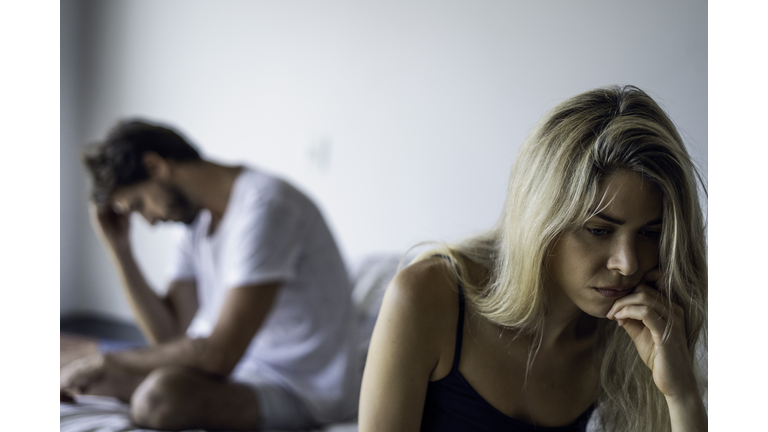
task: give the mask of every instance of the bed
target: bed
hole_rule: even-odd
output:
[[[381,303],[385,288],[396,272],[401,256],[396,254],[383,254],[369,257],[355,264],[351,273],[351,279],[354,285],[352,296],[357,311],[358,355],[364,359],[370,342],[370,338]],[[75,403],[60,402],[60,432],[130,432],[149,431],[133,425],[130,419],[128,404],[111,397],[84,395],[75,395]],[[101,351],[125,348],[129,346],[118,342],[100,339],[62,332],[60,338],[60,367],[74,360]],[[311,432],[358,432],[356,420],[344,423],[330,424]]]
[[[350,275],[354,285],[352,296],[358,315],[358,355],[364,359],[367,353],[370,338],[381,304],[386,286],[397,271],[401,256],[396,254],[384,254],[366,258],[355,265]],[[60,432],[136,432],[149,430],[138,428],[131,423],[128,405],[114,398],[82,395],[76,397],[77,404],[60,403]],[[73,360],[99,351],[125,348],[119,343],[74,335],[61,333],[61,366]],[[356,420],[345,423],[331,424],[311,432],[358,432]],[[702,367],[703,377],[704,401],[707,406],[707,351],[702,349],[696,356]],[[593,415],[588,427],[590,431],[596,430],[597,415]],[[364,361],[358,363],[363,365]]]

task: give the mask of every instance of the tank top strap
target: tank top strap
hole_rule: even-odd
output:
[[[454,357],[451,372],[451,374],[456,373],[458,370],[462,346],[465,309],[465,298],[461,282],[458,282],[459,310],[456,334],[456,339]],[[437,254],[437,256],[445,259],[453,265],[457,266],[450,257],[442,254]],[[460,275],[460,270],[456,266],[456,270]]]
[[[459,313],[456,332],[456,340],[454,358],[451,373],[457,372],[459,367],[462,345],[465,310],[465,300],[462,286],[460,282],[458,285],[459,305]]]

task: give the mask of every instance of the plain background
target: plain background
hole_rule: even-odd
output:
[[[4,202],[2,217],[4,254],[0,266],[6,276],[0,317],[6,346],[16,348],[15,355],[3,355],[4,385],[0,410],[6,427],[55,431],[57,420],[54,404],[58,369],[58,315],[60,274],[59,235],[66,235],[55,222],[55,209],[67,198],[61,192],[59,141],[65,127],[60,127],[59,91],[66,91],[60,84],[59,8],[57,3],[17,2],[4,6],[0,19],[0,50],[4,67],[0,69],[2,99],[0,128],[3,132],[3,167],[0,174]],[[708,170],[710,179],[709,244],[710,278],[710,423],[715,430],[749,430],[764,425],[765,390],[768,380],[765,370],[763,306],[768,302],[764,273],[768,240],[765,228],[765,161],[768,153],[762,128],[766,114],[763,102],[768,96],[764,82],[768,72],[765,62],[765,6],[752,1],[710,1],[709,6],[709,132],[713,158]]]
[[[420,241],[452,241],[492,226],[501,211],[509,172],[523,138],[545,112],[564,99],[591,88],[612,84],[633,84],[649,92],[670,112],[706,179],[707,170],[707,8],[700,0],[621,2],[603,0],[530,2],[453,0],[362,2],[349,0],[280,2],[276,1],[140,0],[125,1],[65,0],[61,2],[61,100],[60,313],[90,312],[131,321],[131,312],[121,292],[117,275],[89,224],[87,213],[88,180],[77,158],[86,144],[102,138],[118,119],[137,116],[174,125],[199,147],[205,156],[221,162],[249,164],[286,178],[312,197],[324,213],[349,266],[375,252],[401,253]],[[136,256],[150,283],[161,291],[167,286],[166,271],[178,226],[165,225],[152,229],[136,214],[132,231]]]

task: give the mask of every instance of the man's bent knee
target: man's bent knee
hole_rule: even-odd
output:
[[[136,389],[131,398],[131,414],[134,422],[141,427],[164,430],[181,430],[188,427],[190,419],[187,418],[189,411],[184,408],[185,396],[191,384],[190,379],[193,373],[187,368],[172,366],[155,369]]]

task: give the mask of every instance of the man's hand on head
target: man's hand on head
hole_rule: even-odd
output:
[[[91,218],[95,229],[109,245],[116,246],[123,242],[127,242],[130,225],[130,212],[119,212],[112,206],[98,206],[91,204]]]

